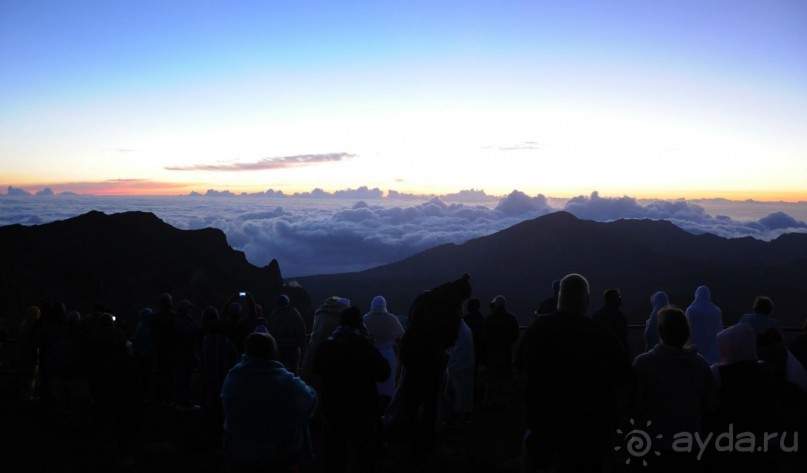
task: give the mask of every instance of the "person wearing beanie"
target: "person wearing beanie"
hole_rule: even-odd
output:
[[[376,438],[378,383],[390,378],[390,365],[374,345],[363,324],[361,312],[355,306],[342,310],[339,326],[327,340],[320,345],[314,361],[313,371],[321,381],[320,389],[323,417],[325,421],[324,440],[325,472],[345,472],[348,464],[352,465],[351,472],[371,472],[376,460]],[[353,460],[349,463],[347,452],[353,452]]]
[[[386,360],[391,369],[391,375],[385,380],[378,383],[377,387],[382,409],[386,407],[395,392],[396,386],[395,380],[398,367],[398,346],[404,330],[396,316],[387,311],[387,302],[383,296],[378,295],[371,301],[371,310],[363,318],[363,322],[372,338],[375,346]]]
[[[276,342],[270,334],[252,333],[246,338],[244,355],[226,376],[221,394],[224,416],[223,439],[224,449],[229,461],[235,468],[254,471],[301,471],[302,462],[311,455],[312,450],[308,426],[317,404],[317,395],[313,389],[286,369],[278,360],[278,351]]]

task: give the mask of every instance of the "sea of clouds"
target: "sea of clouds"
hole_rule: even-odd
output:
[[[734,202],[721,199],[704,201],[670,200],[640,200],[630,197],[601,197],[598,193],[566,199],[548,198],[542,195],[530,196],[517,190],[504,197],[487,196],[484,192],[472,190],[439,197],[423,197],[363,188],[330,193],[319,190],[290,196],[277,192],[244,195],[212,190],[200,195],[161,197],[50,195],[15,195],[11,192],[0,196],[0,226],[12,224],[35,225],[68,218],[93,210],[111,213],[136,210],[152,212],[171,225],[183,229],[214,227],[222,230],[233,248],[243,251],[252,264],[263,266],[274,258],[279,261],[285,277],[361,270],[399,260],[440,244],[458,243],[497,232],[520,222],[563,209],[582,219],[609,221],[620,219],[665,219],[692,233],[708,233],[731,238],[749,236],[768,241],[788,232],[807,232],[807,203],[786,203]]]

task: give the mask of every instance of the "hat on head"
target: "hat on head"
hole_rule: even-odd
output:
[[[387,306],[387,302],[383,296],[378,295],[373,298],[371,304],[371,310],[379,310],[386,311]]]
[[[501,295],[497,295],[491,302],[491,305],[503,306],[506,305],[506,301],[505,297]]]

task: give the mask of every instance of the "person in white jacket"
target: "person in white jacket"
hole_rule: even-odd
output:
[[[363,318],[364,324],[372,338],[375,346],[386,360],[391,368],[391,374],[386,380],[377,384],[378,396],[383,399],[380,406],[385,407],[394,394],[396,387],[395,379],[398,367],[398,344],[405,331],[396,316],[388,312],[385,298],[379,295],[371,301],[371,310]]]
[[[711,301],[710,289],[703,284],[695,290],[695,299],[685,311],[691,328],[690,345],[694,345],[700,355],[704,357],[710,365],[719,362],[720,358],[717,341],[717,334],[723,330],[722,312],[720,308]]]

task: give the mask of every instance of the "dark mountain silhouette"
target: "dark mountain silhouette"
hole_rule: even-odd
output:
[[[273,308],[277,294],[286,293],[309,319],[313,316],[310,299],[303,289],[283,286],[279,263],[273,261],[262,269],[248,263],[243,253],[230,248],[223,232],[217,229],[181,230],[168,225],[151,213],[129,212],[109,215],[94,211],[71,219],[33,226],[11,225],[0,229],[0,319],[19,319],[25,307],[48,300],[65,302],[69,310],[76,309],[85,314],[97,303],[104,304],[132,324],[137,310],[145,306],[155,307],[162,292],[172,292],[176,304],[182,299],[189,299],[200,307],[213,305],[221,310],[221,305],[238,291],[250,291],[267,314]]]
[[[801,327],[805,316],[802,293],[807,284],[807,234],[787,234],[769,243],[751,238],[727,239],[708,234],[693,235],[666,221],[622,220],[606,223],[580,220],[566,212],[558,212],[519,224],[492,235],[471,240],[461,245],[445,244],[395,263],[355,273],[301,277],[296,279],[310,292],[315,305],[328,296],[336,294],[349,298],[363,309],[368,309],[371,298],[379,293],[387,297],[391,312],[406,313],[413,298],[421,291],[444,281],[455,279],[464,272],[471,272],[474,294],[486,303],[498,294],[505,295],[511,310],[526,324],[541,300],[551,295],[551,281],[571,272],[579,272],[588,278],[592,287],[592,309],[602,306],[602,291],[613,286],[622,290],[625,312],[631,323],[643,323],[650,310],[649,298],[654,291],[663,290],[669,294],[671,302],[685,308],[692,300],[696,287],[705,284],[711,288],[713,299],[723,310],[725,323],[731,323],[750,310],[755,296],[768,294],[776,304],[774,315],[786,325]]]

